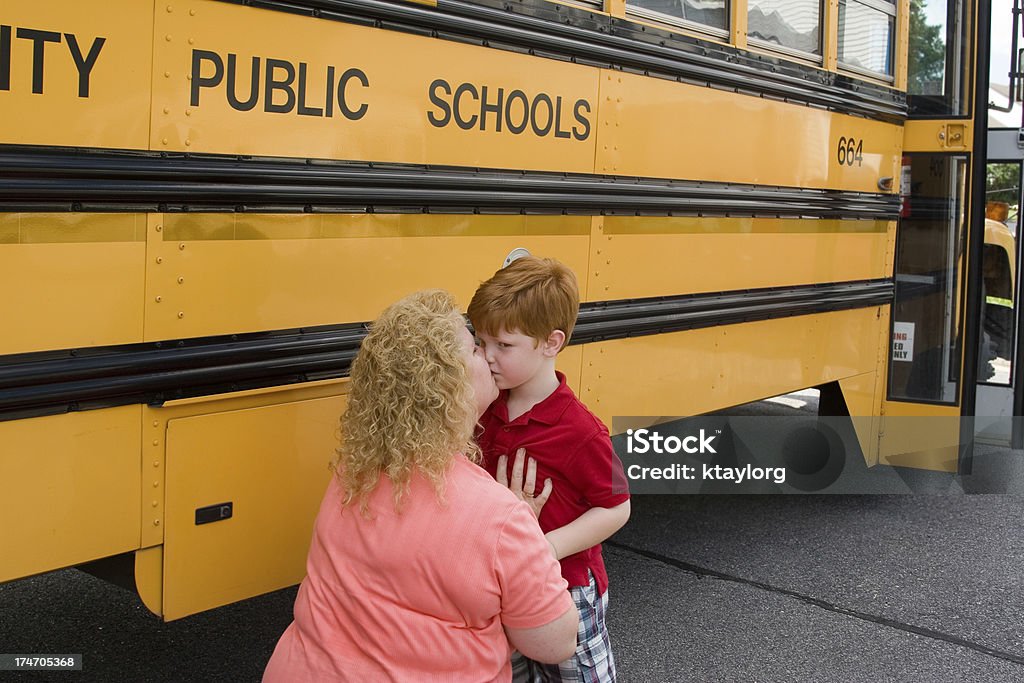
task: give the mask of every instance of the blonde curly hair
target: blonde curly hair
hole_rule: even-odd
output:
[[[411,475],[417,470],[432,483],[439,500],[443,500],[445,476],[455,454],[461,452],[474,461],[479,461],[479,450],[473,439],[477,408],[459,333],[466,323],[456,307],[453,297],[444,290],[425,290],[408,296],[389,306],[371,326],[352,365],[348,406],[341,418],[341,442],[333,468],[342,485],[344,506],[358,504],[363,515],[369,515],[368,499],[384,475],[393,483],[395,510],[401,510],[402,497],[407,493]]]

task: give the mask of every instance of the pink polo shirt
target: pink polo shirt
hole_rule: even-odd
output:
[[[401,512],[394,510],[391,483],[384,477],[370,498],[371,520],[361,516],[357,507],[341,509],[341,487],[333,476],[317,518],[307,562],[307,576],[300,586],[294,609],[294,620],[280,639],[265,672],[264,682],[333,681],[510,681],[510,649],[502,627],[531,628],[548,624],[573,607],[563,579],[529,507],[463,456],[457,454],[447,477],[446,504],[439,504],[429,482],[415,474]]]

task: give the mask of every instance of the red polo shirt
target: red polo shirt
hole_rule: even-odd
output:
[[[517,448],[526,448],[526,454],[537,461],[537,491],[548,477],[553,481],[553,492],[541,512],[539,522],[543,533],[563,527],[594,507],[612,508],[628,500],[630,495],[613,493],[613,482],[625,482],[621,464],[613,449],[607,428],[578,399],[567,385],[564,374],[556,373],[560,384],[552,394],[512,422],[508,421],[508,391],[502,391],[481,418],[482,432],[477,439],[484,455],[483,467],[495,477],[498,456],[509,455],[509,470]],[[593,573],[600,595],[607,589],[607,577],[600,544],[561,559],[562,575],[570,586],[585,586],[589,584],[588,569]]]

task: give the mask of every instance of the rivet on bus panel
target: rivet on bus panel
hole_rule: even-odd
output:
[[[157,232],[161,232],[162,230],[162,225],[157,225],[155,229],[156,229]]]
[[[186,77],[188,81],[192,80],[192,75],[190,72]]]
[[[184,280],[184,278],[182,277],[178,277],[177,279],[177,283],[179,284],[183,284]]]
[[[190,138],[185,140],[185,145],[188,146],[192,145],[191,144]]]
[[[158,264],[162,264],[163,260],[163,258],[161,257],[157,257],[156,259],[156,263]]]
[[[158,303],[159,303],[162,301],[162,297],[160,296],[156,296],[155,298],[155,302]]]
[[[151,502],[151,506],[155,508],[159,505],[158,501],[155,500]]]
[[[190,37],[187,42],[191,45],[195,44],[195,39]]]
[[[170,5],[169,4],[166,8],[166,10],[168,13],[172,13],[173,11],[173,7]]]
[[[190,109],[186,109],[185,112],[186,116],[191,116],[192,114],[192,110]]]
[[[184,318],[185,314],[184,312],[179,312],[178,314],[178,318],[180,319]]]
[[[191,8],[189,12],[190,16],[195,16],[196,14],[196,10]]]
[[[152,426],[155,428],[159,427],[159,421],[153,421]]]
[[[167,34],[165,37],[165,39],[167,42],[171,42],[172,40],[172,36],[171,34]]]
[[[153,483],[153,487],[156,488],[160,487],[159,486],[159,481],[154,481]]]
[[[171,110],[170,109],[169,107],[164,107],[163,109],[163,113],[165,114],[169,114]]]
[[[171,75],[169,71],[165,71],[164,75],[166,79],[167,78],[170,78]]]
[[[160,526],[160,520],[158,519],[153,521],[153,525],[156,527]]]
[[[153,446],[157,446],[159,445],[159,441],[155,440],[152,443]]]
[[[184,243],[180,243],[179,246],[179,250],[183,250],[185,249],[185,245]]]
[[[158,462],[160,461],[153,461],[153,467],[155,468],[159,468],[160,463]]]

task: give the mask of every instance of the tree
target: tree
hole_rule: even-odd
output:
[[[926,0],[911,0],[910,5],[908,71],[908,95],[943,95],[943,81],[945,73],[945,44],[942,25],[928,25],[924,8]]]
[[[986,201],[996,201],[1003,202],[1015,207],[1019,201],[1020,167],[1017,163],[991,163],[987,165],[986,194]]]

